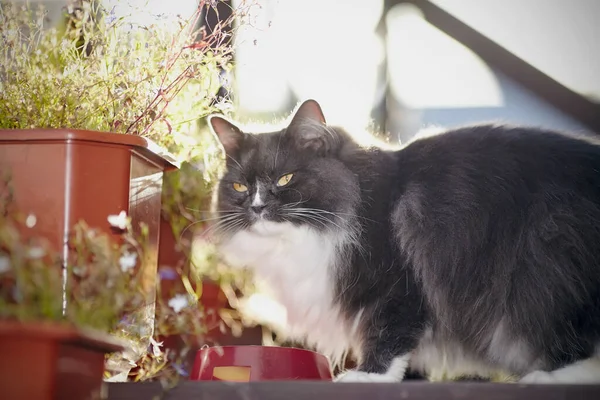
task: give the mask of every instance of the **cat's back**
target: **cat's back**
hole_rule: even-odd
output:
[[[462,128],[417,140],[397,152],[396,190],[393,194],[392,221],[396,230],[408,229],[411,233],[400,238],[404,242],[414,235],[416,229],[428,230],[433,237],[446,235],[469,240],[471,236],[478,240],[495,240],[497,236],[517,234],[524,223],[554,226],[558,220],[571,225],[581,225],[591,221],[600,225],[600,142],[547,130],[489,124]]]
[[[446,327],[470,348],[482,351],[505,366],[521,369],[538,359],[551,364],[565,361],[563,349],[569,349],[569,357],[589,352],[600,338],[600,320],[595,317],[581,319],[583,310],[600,310],[600,271],[597,261],[600,257],[600,147],[591,139],[581,139],[552,131],[496,125],[482,125],[458,129],[415,141],[398,152],[397,192],[391,216],[396,243],[409,261],[421,283],[438,325]],[[508,357],[498,343],[510,342],[512,336],[528,344],[518,357]],[[567,334],[561,331],[565,323],[573,330]]]
[[[509,203],[532,202],[532,196],[543,196],[550,192],[575,193],[596,199],[600,205],[600,140],[593,137],[586,137],[529,127],[517,127],[493,124],[487,124],[460,128],[416,140],[398,152],[398,186],[400,190],[397,194],[414,191],[422,195],[448,202],[460,201],[464,206],[494,204],[498,206]]]
[[[463,127],[420,138],[407,145],[399,154],[400,167],[433,173],[457,171],[457,168],[485,173],[489,171],[501,171],[523,175],[535,175],[537,179],[544,175],[564,176],[578,172],[600,172],[591,170],[600,167],[600,134],[596,137],[573,134],[532,127],[525,127],[495,124],[483,124]]]

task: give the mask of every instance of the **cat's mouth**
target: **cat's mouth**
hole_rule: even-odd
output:
[[[249,221],[251,225],[261,222],[266,222],[279,223],[283,222],[283,218],[281,216],[280,210],[270,207],[260,207],[262,208],[251,207],[246,214]]]
[[[269,216],[269,212],[265,209],[262,209],[258,210],[252,209],[249,213],[249,219],[251,223],[251,224],[255,224],[261,222],[270,220]]]

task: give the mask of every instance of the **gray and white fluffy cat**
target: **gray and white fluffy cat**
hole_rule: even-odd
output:
[[[337,377],[341,381],[401,381],[409,369],[428,375],[441,367],[451,374],[485,376],[497,371],[510,374],[525,382],[600,382],[600,146],[591,140],[540,129],[487,124],[465,127],[418,139],[396,149],[360,146],[345,130],[327,125],[319,104],[311,99],[300,106],[285,130],[258,134],[244,132],[223,117],[213,115],[209,121],[227,156],[226,170],[216,192],[217,242],[220,253],[231,266],[254,269],[256,276],[267,282],[287,312],[288,324],[293,334],[333,358],[350,350],[358,357],[358,367]]]

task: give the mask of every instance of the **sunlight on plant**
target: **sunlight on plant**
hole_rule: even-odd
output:
[[[210,246],[194,246],[194,236],[205,230],[211,195],[223,164],[220,148],[206,127],[205,117],[214,112],[231,113],[231,99],[221,96],[220,88],[229,86],[232,50],[228,40],[236,29],[243,25],[252,0],[240,2],[229,17],[208,31],[199,23],[219,1],[201,1],[191,17],[168,20],[147,18],[141,24],[97,0],[71,2],[65,9],[64,22],[51,27],[44,7],[18,3],[0,3],[0,32],[3,42],[0,52],[0,129],[60,128],[125,133],[147,137],[184,162],[179,170],[164,175],[161,215],[169,222],[183,256],[180,264],[172,266],[177,283],[172,292],[161,294],[158,278],[156,296],[149,300],[141,266],[146,258],[147,227],[133,227],[125,213],[107,217],[108,223],[123,231],[119,241],[82,221],[72,227],[68,263],[42,239],[25,235],[35,224],[35,216],[21,216],[12,208],[10,190],[1,187],[0,224],[0,317],[22,320],[48,320],[101,330],[120,337],[130,345],[125,352],[107,356],[105,380],[158,380],[172,383],[186,375],[182,366],[190,351],[207,343],[207,331],[229,331],[238,336],[244,325],[243,318],[235,309],[217,310],[203,307],[202,283],[207,278],[221,285],[233,305],[237,288],[247,285],[245,276],[231,272],[219,264]],[[180,337],[183,342],[179,352],[167,347],[162,340],[170,335]],[[68,306],[63,314],[63,300]],[[62,269],[66,265],[66,282]],[[148,321],[155,325],[148,330]]]
[[[69,128],[133,134],[148,137],[171,151],[190,143],[188,135],[198,119],[217,111],[228,111],[230,103],[226,101],[215,101],[218,89],[224,84],[222,75],[231,69],[231,47],[223,44],[228,35],[223,30],[234,18],[224,21],[209,33],[204,29],[195,29],[199,19],[210,7],[210,2],[201,2],[191,18],[178,20],[175,32],[159,19],[146,26],[134,26],[124,17],[115,18],[103,8],[100,1],[80,2],[80,7],[68,6],[63,24],[57,28],[47,27],[46,12],[43,6],[35,7],[10,3],[0,5],[0,34],[4,42],[0,54],[0,128],[12,129],[39,128]],[[236,10],[235,16],[243,15],[244,11],[243,7]]]

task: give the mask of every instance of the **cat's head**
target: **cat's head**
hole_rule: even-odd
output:
[[[321,108],[315,100],[308,100],[301,105],[286,128],[280,131],[256,134],[244,132],[233,123],[220,116],[210,116],[209,122],[226,155],[226,171],[220,180],[216,194],[215,208],[218,228],[217,232],[227,235],[267,222],[271,226],[285,222],[297,225],[308,225],[319,230],[343,228],[354,213],[360,197],[357,178],[344,161],[345,156],[356,150],[357,146],[347,134],[326,124]]]

